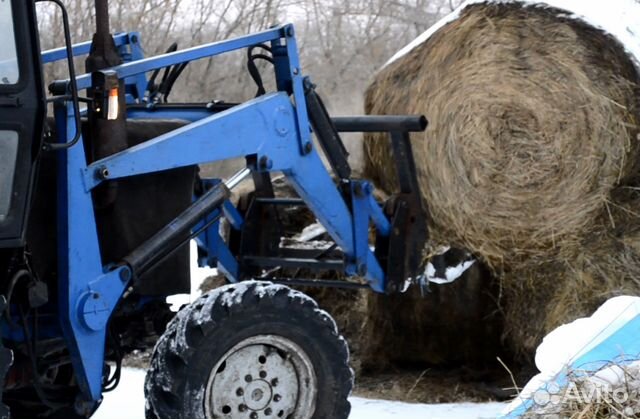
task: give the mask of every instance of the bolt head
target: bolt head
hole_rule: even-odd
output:
[[[313,144],[311,142],[307,142],[306,144],[305,142],[304,149],[305,153],[307,154],[311,152],[313,148]]]
[[[278,385],[278,380],[279,379],[275,378],[271,380],[271,385],[275,387],[276,386]]]
[[[279,394],[277,394],[274,396],[274,400],[275,402],[279,402],[282,398]]]
[[[258,415],[257,412],[253,412],[250,414],[250,418],[253,419],[258,419]]]
[[[248,382],[254,381],[253,380],[252,376],[248,374],[248,375],[245,376],[245,381]]]
[[[262,377],[263,379],[266,378],[267,374],[266,371],[260,371],[259,375],[261,379]]]
[[[236,391],[236,395],[239,396],[243,396],[244,394],[244,390],[242,388],[238,388]]]
[[[130,280],[131,278],[131,272],[128,268],[124,268],[120,270],[119,276],[121,280],[121,281],[126,282]]]
[[[240,412],[245,412],[247,410],[247,406],[243,404],[239,405],[239,408],[238,408]]]
[[[107,179],[110,175],[110,173],[109,171],[106,167],[102,167],[97,169],[97,174],[98,178],[103,180]]]
[[[268,416],[272,414],[272,410],[271,408],[267,408],[264,413]]]
[[[311,81],[309,77],[308,76],[303,78],[303,84],[304,88],[308,90],[313,89],[316,87]]]

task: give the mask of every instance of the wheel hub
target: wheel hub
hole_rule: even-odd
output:
[[[315,410],[315,401],[317,390],[315,371],[308,357],[299,346],[285,338],[271,335],[263,335],[246,339],[227,352],[212,369],[205,394],[205,411],[208,419],[222,418],[227,419],[290,418],[311,419]]]
[[[250,410],[263,410],[269,405],[272,400],[273,391],[271,385],[265,381],[261,380],[256,380],[246,386],[244,393],[244,401]]]

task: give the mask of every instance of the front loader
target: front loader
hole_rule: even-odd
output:
[[[409,133],[426,129],[427,121],[423,116],[370,116],[330,118],[310,79],[302,73],[293,25],[282,25],[254,34],[144,58],[139,32],[110,34],[107,0],[96,0],[96,34],[91,42],[72,45],[66,11],[61,0],[53,0],[63,17],[65,47],[41,52],[34,0],[4,0],[0,2],[0,246],[2,333],[0,368],[3,386],[0,418],[87,418],[99,407],[103,394],[118,385],[123,358],[132,350],[155,347],[145,386],[147,419],[208,418],[347,418],[353,378],[347,346],[331,317],[310,298],[288,286],[366,287],[381,293],[401,292],[421,281],[421,249],[428,235],[409,139]],[[173,85],[188,63],[239,50],[247,50],[249,70],[258,85],[258,96],[246,102],[172,103],[167,100]],[[388,131],[399,180],[398,193],[382,204],[374,198],[371,182],[353,178],[340,132]],[[230,284],[206,293],[174,316],[165,302],[167,296],[190,291],[189,242],[197,241],[200,265],[217,267]],[[323,228],[330,243],[322,249],[287,246],[278,213],[288,206],[308,207]],[[245,159],[244,168],[229,178],[200,176],[198,165],[238,158]],[[312,273],[341,272],[347,280],[282,278],[278,268],[303,269]],[[67,64],[69,78],[50,83],[46,95],[42,70],[56,61]],[[272,65],[276,89],[267,93],[254,60],[257,53]],[[241,183],[254,185],[248,202],[241,206],[233,205],[230,192]],[[296,198],[275,196],[272,180],[280,174],[296,192]],[[73,59],[86,55],[86,73],[77,76]]]

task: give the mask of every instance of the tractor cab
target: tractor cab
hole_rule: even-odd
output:
[[[27,216],[36,163],[41,144],[45,106],[38,42],[34,25],[34,3],[17,0],[2,0],[0,4],[0,71],[0,248],[15,247],[23,244]]]

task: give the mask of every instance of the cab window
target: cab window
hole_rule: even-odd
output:
[[[16,46],[11,0],[0,0],[0,40],[2,40],[0,43],[0,87],[3,85],[13,85],[18,83],[19,77],[19,71]]]
[[[12,196],[18,146],[18,132],[7,130],[0,130],[0,222],[4,221],[8,215],[11,207],[11,200]]]

